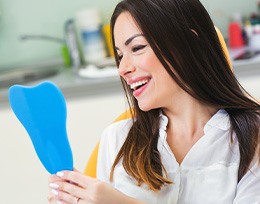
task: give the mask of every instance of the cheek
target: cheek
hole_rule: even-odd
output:
[[[163,67],[159,60],[158,59],[155,54],[147,54],[144,56],[140,56],[135,59],[137,60],[135,60],[139,67],[143,69],[142,70],[149,72],[154,71],[156,71],[159,67]]]

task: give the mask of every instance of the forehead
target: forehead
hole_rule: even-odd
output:
[[[115,44],[118,45],[124,43],[126,40],[134,35],[142,33],[137,24],[131,15],[127,12],[122,12],[118,17],[115,23],[114,30],[114,34]]]

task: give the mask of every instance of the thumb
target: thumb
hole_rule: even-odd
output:
[[[73,171],[79,173],[81,173],[78,169],[74,168]]]

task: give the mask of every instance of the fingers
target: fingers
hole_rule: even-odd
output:
[[[78,202],[79,198],[72,195],[66,192],[52,189],[53,196],[51,198],[51,202],[49,203],[62,204],[78,204]]]
[[[91,186],[94,180],[94,182],[97,180],[90,177],[88,177],[79,172],[78,170],[74,169],[74,171],[63,171],[59,172],[58,171],[56,175],[51,175],[49,178],[50,199],[49,200],[51,204],[54,203],[59,203],[59,201],[63,203],[64,204],[68,203],[69,204],[77,204],[79,199],[86,200],[84,201],[88,200],[88,198],[87,187]]]
[[[97,179],[92,178],[84,175],[78,171],[74,170],[75,171],[63,171],[59,172],[55,175],[50,176],[49,181],[50,181],[49,186],[51,195],[50,198],[50,202],[51,204],[55,203],[70,204],[93,203],[114,203],[120,193],[108,184]]]
[[[60,181],[62,181],[62,179],[56,175],[50,175],[48,179],[49,183],[49,189],[48,196],[47,198],[50,204],[57,204],[58,202],[58,201],[55,195],[53,194],[52,189],[50,186],[51,182],[53,186],[53,183]]]
[[[81,198],[83,194],[84,196],[85,189],[80,186],[79,186],[76,184],[64,181],[63,182],[59,181],[60,182],[50,183],[49,185],[51,189],[51,191],[54,195],[58,195],[60,191],[61,192],[64,192],[70,194],[75,197],[79,197]]]
[[[50,204],[57,204],[62,201],[59,200],[58,199],[56,196],[57,195],[54,195],[51,191],[50,189],[49,192],[49,193],[47,198]]]
[[[95,179],[82,174],[83,173],[81,173],[77,171],[60,171],[62,172],[57,172],[57,176],[64,180],[66,180],[72,183],[74,183],[84,188],[85,188],[95,180]]]
[[[53,183],[57,181],[61,181],[63,179],[58,176],[54,174],[52,175],[50,175],[48,179],[49,183]]]
[[[58,198],[56,197],[50,197],[52,198],[48,198],[49,203],[52,204],[72,204],[70,203],[69,203],[63,200],[58,200]]]
[[[81,193],[82,195],[83,193],[81,189],[83,189],[81,187],[74,183],[74,184],[56,175],[50,175],[48,181],[49,179],[49,191],[48,196],[47,198],[50,204],[72,204],[77,203]]]
[[[74,168],[73,171],[80,173],[80,171],[78,169]]]

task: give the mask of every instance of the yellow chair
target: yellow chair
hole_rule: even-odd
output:
[[[95,147],[87,163],[86,167],[84,171],[84,174],[92,177],[96,178],[96,168],[98,153],[99,146],[99,142],[98,142]],[[126,119],[131,118],[131,114],[130,110],[127,110],[118,117],[113,121],[115,122]]]
[[[98,142],[94,149],[87,163],[85,170],[84,169],[84,174],[92,177],[96,178],[96,170],[97,160],[98,154],[99,144]],[[229,56],[227,47],[223,37],[221,33],[217,27],[216,29],[217,33],[222,46],[224,52],[226,56],[230,66],[232,69],[230,57]],[[115,122],[126,119],[131,117],[131,115],[130,110],[127,110],[127,111],[121,114],[114,122]]]

